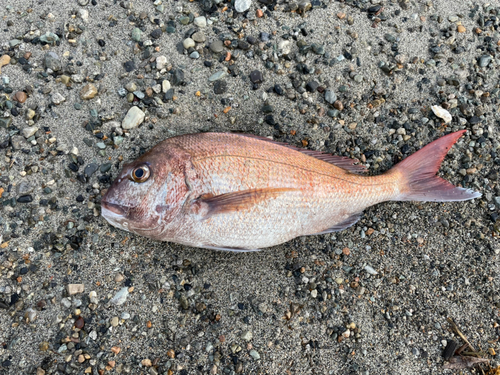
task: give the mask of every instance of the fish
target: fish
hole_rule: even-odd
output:
[[[448,151],[466,131],[462,130],[441,137],[400,162],[383,174],[372,176],[366,175],[367,169],[354,159],[296,147],[250,134],[224,133],[203,133],[182,135],[166,139],[123,168],[101,200],[101,215],[114,227],[158,241],[166,241],[199,248],[234,251],[253,251],[278,245],[300,236],[318,235],[340,231],[353,226],[361,217],[366,208],[386,201],[421,201],[440,202],[463,201],[481,197],[481,193],[455,186],[436,175]]]

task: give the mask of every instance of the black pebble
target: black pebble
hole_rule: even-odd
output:
[[[281,96],[284,95],[284,91],[282,87],[280,85],[276,84],[274,87],[274,91],[277,92],[275,93]]]
[[[175,89],[171,88],[165,93],[164,98],[164,100],[172,100],[174,95],[174,90]]]
[[[17,202],[22,203],[29,203],[33,201],[33,199],[31,195],[23,195],[25,196],[20,196],[17,200]]]
[[[214,93],[217,94],[222,94],[226,92],[227,90],[227,84],[226,82],[222,80],[219,80],[215,82],[214,87]]]
[[[258,71],[259,70],[255,70],[250,73],[250,79],[254,84],[257,83],[262,83],[263,81],[263,77],[262,72]]]
[[[316,91],[319,86],[319,83],[315,81],[311,81],[307,83],[306,86],[307,91],[312,92]]]
[[[105,42],[103,39],[99,39],[98,42],[99,46],[104,47],[106,43]]]
[[[134,61],[130,60],[132,61],[128,61],[124,63],[125,70],[128,72],[130,72],[134,70],[135,69],[135,65]]]
[[[162,34],[162,30],[159,28],[158,28],[154,30],[150,33],[150,36],[154,39],[158,39],[160,38]]]

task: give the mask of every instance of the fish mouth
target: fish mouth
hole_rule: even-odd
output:
[[[105,201],[101,201],[101,206],[108,211],[115,215],[126,217],[129,210],[129,207],[128,207]]]
[[[124,230],[128,232],[133,231],[137,231],[149,232],[157,230],[163,217],[163,214],[161,214],[158,220],[158,224],[156,226],[148,225],[147,226],[141,225],[140,226],[134,225],[134,220],[130,221],[129,214],[132,207],[124,206],[106,201],[102,200],[101,203],[101,215],[112,225],[120,229]]]

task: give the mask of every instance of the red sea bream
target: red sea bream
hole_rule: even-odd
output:
[[[364,176],[364,166],[354,164],[354,160],[314,151],[296,148],[264,138],[247,135],[223,133],[205,133],[177,136],[163,141],[133,162],[126,165],[102,199],[102,215],[112,225],[127,231],[157,240],[174,242],[195,247],[236,251],[249,251],[281,244],[299,236],[322,234],[342,230],[356,223],[366,208],[385,201],[460,201],[478,198],[482,194],[454,186],[435,174],[449,149],[465,131],[459,131],[440,138],[404,160],[385,173],[377,176]]]

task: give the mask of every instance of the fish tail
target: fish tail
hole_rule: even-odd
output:
[[[455,143],[467,130],[462,130],[442,137],[424,147],[398,164],[389,171],[389,174],[395,174],[400,176],[400,192],[391,200],[404,201],[432,201],[436,202],[459,201],[463,201],[481,197],[481,193],[468,189],[457,187],[436,175],[444,158],[449,150]]]

